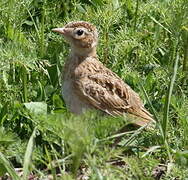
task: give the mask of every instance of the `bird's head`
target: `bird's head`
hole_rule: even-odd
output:
[[[73,52],[79,55],[83,55],[89,53],[93,53],[91,52],[96,51],[96,47],[98,39],[98,35],[96,27],[89,23],[84,21],[78,21],[76,22],[71,22],[67,24],[62,28],[58,28],[52,29],[52,31],[57,32],[63,35],[70,45]]]

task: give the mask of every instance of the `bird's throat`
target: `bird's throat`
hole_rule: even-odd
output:
[[[71,48],[71,56],[78,57],[85,57],[96,56],[96,47],[92,47],[94,48]]]

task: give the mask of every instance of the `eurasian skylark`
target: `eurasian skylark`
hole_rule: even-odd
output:
[[[56,28],[52,31],[62,34],[71,46],[71,52],[69,57],[64,67],[62,74],[62,94],[66,104],[69,110],[74,113],[79,114],[88,109],[98,109],[110,115],[114,116],[123,115],[127,113],[134,115],[136,120],[134,124],[141,126],[143,126],[147,124],[153,120],[152,115],[145,109],[143,104],[140,98],[137,93],[132,90],[121,78],[109,69],[102,64],[98,59],[96,51],[97,44],[98,38],[97,28],[88,22],[80,21],[68,23],[65,27],[61,28]]]

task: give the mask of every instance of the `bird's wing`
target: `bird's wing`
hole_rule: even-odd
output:
[[[125,113],[129,113],[141,117],[142,120],[137,122],[138,125],[142,126],[146,124],[152,120],[151,114],[145,109],[143,104],[137,93],[136,93],[126,84],[114,73],[105,67],[101,64],[94,64],[93,67],[91,61],[88,65],[89,72],[87,75],[87,71],[80,69],[80,76],[74,82],[75,91],[80,98],[95,107],[111,115],[121,115]],[[87,63],[84,66],[85,70],[87,68]]]

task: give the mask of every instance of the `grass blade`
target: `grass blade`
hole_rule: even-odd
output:
[[[123,144],[120,145],[124,146],[128,146],[135,140],[136,136],[138,136],[148,125],[149,124],[146,125],[141,127],[134,132]]]
[[[178,66],[179,58],[179,54],[177,53],[174,65],[172,77],[170,82],[166,98],[165,103],[164,111],[164,115],[162,123],[162,128],[164,136],[164,139],[166,139],[167,131],[167,127],[169,119],[168,120],[169,112],[169,108],[171,100],[172,92],[174,85],[176,77]]]
[[[147,156],[151,153],[152,153],[161,148],[161,146],[153,146],[149,148],[141,157],[143,158]]]
[[[164,139],[163,129],[162,129],[160,121],[155,110],[155,109],[152,104],[146,91],[142,84],[140,84],[140,86],[148,103],[151,109],[152,113],[154,117],[154,119],[157,123],[157,125]]]
[[[21,75],[22,80],[23,92],[23,98],[24,102],[27,102],[27,95],[28,97],[27,93],[28,95],[27,88],[27,70],[25,66],[23,65],[22,64]]]
[[[140,84],[140,86],[148,103],[150,107],[155,120],[157,121],[155,122],[159,122],[159,120],[156,113],[155,109],[152,104],[146,91],[142,84]]]
[[[133,25],[134,28],[134,32],[136,29],[137,22],[138,14],[139,4],[139,0],[136,1],[136,8],[135,13],[134,17],[135,15],[134,20],[134,27]]]
[[[24,158],[23,173],[23,179],[26,180],[27,180],[27,177],[29,173],[29,167],[31,160],[33,150],[34,144],[34,140],[36,133],[36,128],[35,128],[31,136],[27,145],[27,147]]]
[[[56,175],[55,167],[53,167],[53,162],[50,154],[46,146],[45,145],[45,150],[49,163],[49,169],[50,169],[54,180],[56,180],[56,176],[55,173]]]
[[[165,27],[158,21],[153,17],[151,16],[149,16],[153,21],[165,30],[169,33],[172,34],[172,32]]]
[[[21,178],[19,177],[10,163],[0,151],[0,161],[4,166],[9,174],[12,178],[12,179],[17,180],[21,180]]]
[[[44,4],[43,3],[42,12],[41,27],[40,36],[41,34],[40,41],[41,46],[40,49],[40,55],[43,59],[45,53],[44,50],[45,47],[44,42],[44,31],[45,27],[44,26],[45,12]]]
[[[40,33],[38,28],[33,17],[33,15],[32,15],[27,7],[25,7],[32,21],[35,28],[35,29],[38,39],[40,39]]]

